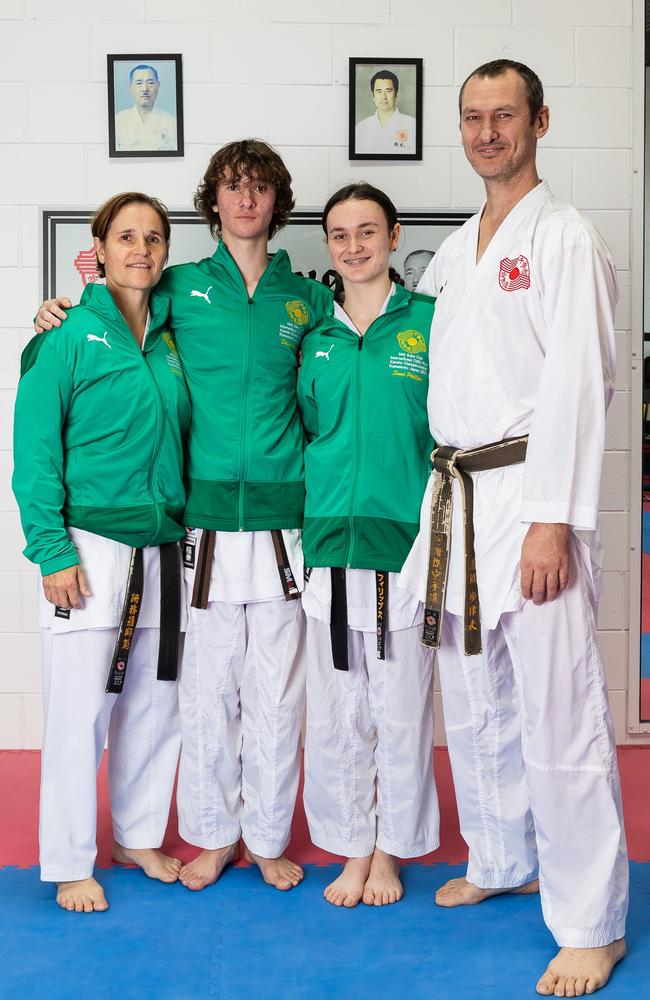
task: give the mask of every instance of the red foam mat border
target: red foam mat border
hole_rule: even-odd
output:
[[[0,825],[0,866],[28,867],[38,863],[38,790],[40,771],[40,752],[36,750],[0,750],[0,799],[4,820]],[[618,754],[622,781],[627,839],[631,860],[650,861],[650,798],[647,793],[650,764],[650,746],[637,747],[618,747]],[[460,863],[466,859],[466,847],[460,835],[448,754],[444,747],[435,750],[435,768],[441,811],[441,845],[438,851],[419,859],[420,863]],[[290,856],[299,863],[326,864],[338,859],[334,856],[315,847],[310,842],[300,795],[293,825]],[[98,778],[98,866],[110,866],[111,829],[106,774],[106,762],[104,758]],[[179,839],[175,806],[172,810],[164,847],[183,861],[189,860],[197,850]]]

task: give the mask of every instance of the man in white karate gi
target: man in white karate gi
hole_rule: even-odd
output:
[[[399,79],[391,70],[380,70],[371,77],[370,89],[376,112],[360,121],[355,128],[355,148],[357,153],[372,154],[391,154],[414,153],[416,148],[416,119],[412,116],[404,114],[397,107],[399,88]]]
[[[596,613],[600,578],[597,517],[606,410],[614,388],[614,309],[617,298],[616,274],[609,251],[592,225],[568,205],[558,202],[536,172],[536,145],[550,125],[540,80],[529,68],[503,59],[480,67],[467,78],[460,95],[461,135],[468,161],[485,182],[486,201],[480,212],[443,243],[417,288],[438,298],[432,331],[428,407],[431,432],[441,449],[423,505],[420,533],[402,575],[426,603],[425,643],[438,645],[445,720],[463,835],[469,846],[468,876],[448,882],[435,896],[439,906],[471,905],[500,892],[540,892],[545,921],[561,949],[536,984],[540,995],[580,996],[602,987],[625,952],[624,933],[628,893],[628,873],[615,745],[603,670],[596,643]],[[469,524],[473,513],[474,541],[464,527],[463,498]],[[478,455],[456,454],[495,444]]]
[[[118,112],[115,116],[116,149],[124,151],[168,151],[177,149],[177,122],[175,117],[166,111],[154,108],[160,88],[159,76],[155,67],[141,64],[132,68],[129,75],[129,86],[134,102],[132,107]]]

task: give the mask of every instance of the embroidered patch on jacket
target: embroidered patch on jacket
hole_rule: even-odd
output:
[[[499,282],[500,287],[506,291],[514,291],[520,289],[528,289],[530,286],[530,267],[528,259],[524,255],[520,255],[514,259],[505,258],[500,261]]]

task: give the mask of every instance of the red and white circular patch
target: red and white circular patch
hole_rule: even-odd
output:
[[[514,291],[520,289],[528,289],[530,286],[530,267],[528,259],[524,255],[520,255],[513,259],[505,258],[500,261],[499,282],[500,287],[506,291]]]

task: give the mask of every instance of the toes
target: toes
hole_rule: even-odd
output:
[[[565,984],[565,996],[573,998],[576,995],[575,990],[575,977],[567,977]]]
[[[557,980],[555,986],[554,993],[553,995],[557,997],[566,997],[566,977],[560,976]]]
[[[540,995],[548,996],[553,995],[555,984],[555,977],[547,971],[537,983],[536,990]]]
[[[365,889],[362,898],[363,903],[366,905],[374,905],[375,899],[374,892],[370,889]]]
[[[88,913],[92,912],[94,908],[93,901],[88,897],[83,897],[83,912]]]
[[[575,996],[583,996],[585,992],[586,982],[584,979],[575,979]]]

